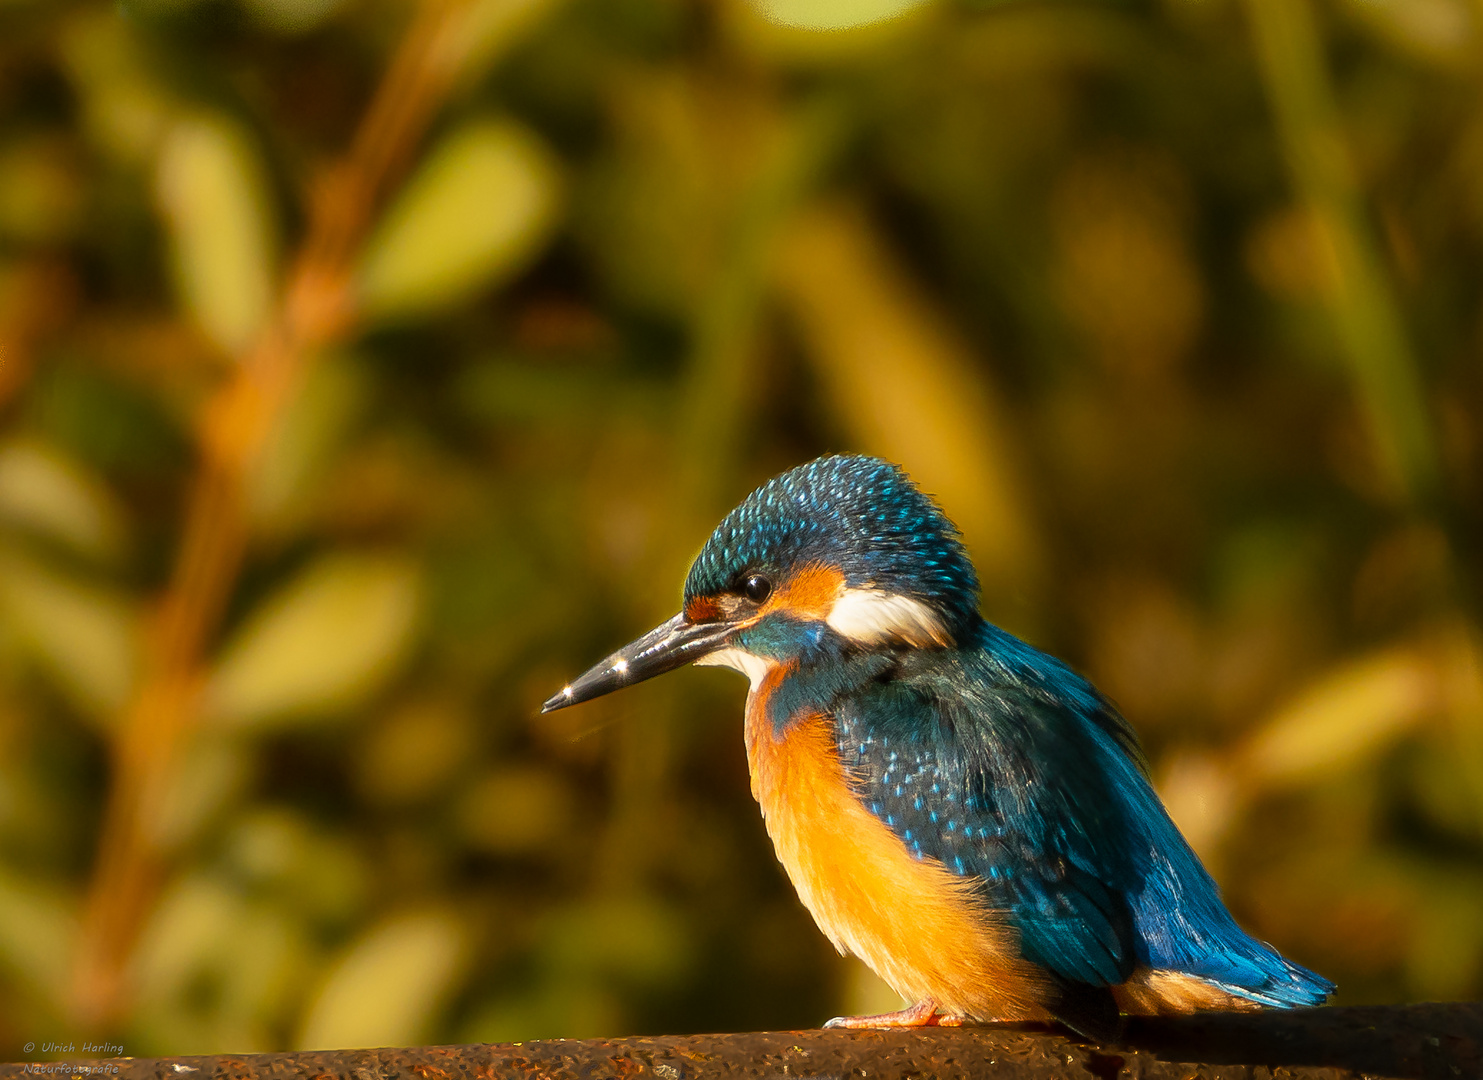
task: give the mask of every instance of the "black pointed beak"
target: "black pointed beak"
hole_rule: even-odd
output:
[[[736,624],[730,621],[690,622],[682,612],[616,652],[591,668],[544,703],[541,712],[546,713],[596,698],[621,688],[664,673],[723,648]]]

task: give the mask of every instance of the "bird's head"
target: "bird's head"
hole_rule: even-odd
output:
[[[594,698],[690,662],[734,666],[757,682],[774,663],[797,664],[850,651],[946,647],[961,639],[978,620],[978,580],[953,525],[895,464],[865,456],[831,456],[791,469],[758,488],[724,518],[694,561],[685,584],[683,609],[678,615],[602,661],[546,702],[544,712]]]

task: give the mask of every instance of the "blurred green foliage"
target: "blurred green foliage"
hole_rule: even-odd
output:
[[[863,969],[834,957],[781,877],[747,791],[737,679],[690,671],[545,719],[537,704],[569,675],[672,611],[685,565],[719,515],[764,477],[828,449],[876,452],[903,462],[962,525],[985,578],[987,614],[1075,663],[1120,702],[1147,742],[1162,793],[1248,927],[1339,982],[1341,1002],[1483,995],[1483,653],[1478,592],[1483,475],[1483,7],[1465,0],[946,0],[920,7],[878,0],[592,0],[579,4],[480,0],[463,32],[464,67],[357,259],[350,331],[303,367],[246,482],[247,554],[200,672],[200,708],[163,777],[152,842],[169,854],[127,962],[125,1002],[105,1031],[131,1055],[795,1026],[889,1001]],[[0,1047],[81,1037],[71,977],[122,716],[141,689],[142,651],[181,545],[186,491],[202,460],[203,409],[269,321],[312,213],[311,183],[343,150],[413,11],[400,0],[5,0],[0,7]]]

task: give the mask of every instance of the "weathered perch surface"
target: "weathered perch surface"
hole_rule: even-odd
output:
[[[891,1080],[895,1078],[970,1078],[1058,1080],[1337,1080],[1357,1076],[1436,1080],[1483,1080],[1483,1002],[1386,1007],[1330,1008],[1297,1012],[1132,1021],[1120,1046],[1092,1046],[1053,1032],[1013,1026],[885,1032],[809,1031],[542,1041],[509,1044],[148,1059],[120,1058],[74,1063],[36,1062],[0,1066],[0,1078],[38,1075],[56,1080],[154,1080],[551,1080],[655,1077],[664,1080],[741,1077]]]

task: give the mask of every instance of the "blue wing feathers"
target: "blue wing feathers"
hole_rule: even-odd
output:
[[[1223,905],[1215,884],[1172,823],[1148,781],[1137,739],[1122,717],[1089,684],[1057,661],[986,623],[979,646],[933,656],[930,663],[904,653],[896,670],[834,700],[842,760],[865,804],[917,852],[978,881],[992,905],[1010,914],[1026,956],[1068,982],[1105,986],[1121,983],[1138,967],[1187,972],[1240,997],[1274,1007],[1319,1004],[1334,987],[1327,980],[1288,961],[1241,930]]]

